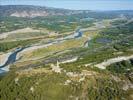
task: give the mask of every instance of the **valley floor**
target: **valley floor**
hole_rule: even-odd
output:
[[[10,71],[0,78],[0,99],[3,100],[64,100],[126,100],[133,100],[133,54],[132,47],[133,49],[132,34],[132,30],[121,26],[118,29],[117,27],[112,29],[112,22],[117,19],[112,20],[104,20],[93,23],[95,25],[88,28],[82,28],[77,32],[73,32],[73,31],[61,34],[59,34],[56,32],[52,35],[47,34],[48,30],[43,31],[43,34],[35,35],[40,31],[28,28],[10,32],[1,34],[0,35],[4,39],[1,41],[0,50],[4,51],[0,55],[0,67],[8,61],[8,67],[10,66]],[[8,58],[12,57],[12,53],[14,59],[9,62]],[[78,36],[74,36],[81,33],[79,32],[82,31],[84,35]],[[15,41],[10,38],[16,36]],[[24,39],[26,37],[30,37],[30,39]],[[26,36],[22,38],[20,38],[21,36]],[[130,23],[126,23],[127,26]],[[40,38],[41,35],[44,38]],[[32,33],[35,32],[34,36]],[[115,35],[117,31],[117,36]],[[4,66],[5,69],[7,66]],[[26,30],[26,34],[24,34]],[[5,36],[2,34],[6,34]],[[19,38],[20,40],[16,40]]]

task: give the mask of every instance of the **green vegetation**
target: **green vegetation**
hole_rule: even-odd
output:
[[[11,49],[18,47],[23,47],[30,46],[30,45],[35,43],[38,42],[38,39],[35,39],[31,40],[22,40],[18,41],[6,42],[1,42],[0,45],[0,52],[4,52]]]
[[[0,17],[0,23],[1,27],[0,28],[0,32],[7,32],[12,31],[18,29],[20,29],[28,27],[35,28],[33,29],[45,28],[50,31],[54,31],[60,33],[68,32],[73,31],[78,27],[80,27],[84,28],[92,26],[94,21],[96,20],[89,20],[83,21],[85,20],[79,20],[85,17],[80,18],[80,16],[70,15],[67,16],[59,16],[43,17],[38,17],[30,19],[24,18],[8,17]]]
[[[113,25],[119,25],[124,24],[128,21],[125,19],[121,20],[123,19],[119,20],[121,19],[117,20],[116,20],[111,23]]]
[[[127,73],[129,71],[133,71],[133,65],[132,60],[130,61],[122,61],[117,63],[111,64],[111,65],[107,67],[107,71],[108,70],[114,73],[121,73],[119,74]]]
[[[74,78],[74,81],[72,78],[72,80],[65,75],[65,73],[59,74],[54,73],[52,74],[44,73],[39,75],[25,76],[26,75],[19,76],[12,71],[4,78],[0,81],[0,99],[7,99],[11,100],[16,99],[20,99],[25,100],[29,99],[34,100],[45,100],[43,99],[52,100],[63,100],[61,99],[68,100],[66,99],[72,100],[76,98],[83,99],[88,99],[97,100],[95,99],[104,100],[102,99],[107,100],[113,99],[111,100],[117,99],[115,100],[120,100],[123,98],[127,98],[127,94],[122,90],[120,85],[118,83],[111,79],[109,75],[103,76],[105,75],[101,73],[101,76],[96,76],[98,75],[93,76],[89,76],[82,82],[77,82]],[[64,85],[66,80],[71,80],[71,83],[67,84],[69,85]],[[15,82],[15,80],[17,77],[19,81]]]
[[[121,12],[117,11],[115,13],[112,11],[106,12],[78,11],[75,12],[67,10],[51,9],[47,9],[47,11],[51,11],[50,14],[56,13],[61,12],[62,15],[58,15],[41,17],[26,18],[16,17],[11,17],[7,16],[9,12],[2,13],[7,15],[0,16],[0,33],[9,32],[15,30],[29,27],[33,29],[33,32],[20,32],[11,34],[0,42],[0,52],[6,52],[9,50],[14,49],[18,47],[26,47],[31,46],[34,44],[38,44],[42,45],[56,41],[58,42],[45,48],[40,48],[32,51],[28,50],[22,54],[23,57],[17,62],[11,65],[10,71],[6,74],[0,77],[0,100],[132,100],[133,93],[133,89],[128,86],[133,84],[133,78],[132,74],[133,70],[133,58],[127,61],[123,61],[112,64],[108,66],[105,70],[95,67],[96,64],[101,63],[109,59],[118,57],[119,56],[128,56],[133,55],[133,22],[130,22],[130,17],[133,16],[127,13],[123,12],[125,16],[129,15],[126,20],[120,20],[122,19],[117,17],[121,15]],[[68,35],[72,34],[78,28],[84,31],[83,37],[78,38],[74,39],[70,39],[59,42],[57,40]],[[59,67],[56,66],[57,61],[61,62],[62,61],[70,60],[76,57],[78,57],[77,61],[69,63],[59,64]],[[61,73],[55,73],[57,69],[61,69]],[[44,9],[46,10],[46,8],[40,8],[40,7],[35,10]],[[27,9],[22,7],[21,11],[26,10]],[[11,7],[11,12],[15,10]],[[99,28],[102,26],[107,26],[104,28]],[[111,20],[115,18],[119,20]],[[100,22],[101,26],[98,26]],[[30,10],[34,8],[31,7]],[[54,34],[49,34],[53,32]],[[41,30],[40,32],[37,30]]]
[[[54,74],[50,75],[46,75],[46,74],[33,77],[23,77],[19,79],[19,84],[15,84],[15,74],[10,74],[10,78],[6,77],[5,80],[3,80],[0,82],[1,86],[5,84],[7,84],[4,86],[8,86],[8,88],[2,87],[0,87],[0,99],[6,99],[11,100],[16,99],[29,100],[27,99],[34,100],[41,100],[46,99],[51,100],[55,99],[53,100],[61,100],[68,97],[68,95],[70,95],[71,88],[69,86],[65,86],[61,85],[62,83],[63,81],[64,83],[65,77],[62,75],[58,75]],[[33,94],[31,90],[29,89],[32,87],[34,87],[35,90]],[[10,80],[10,84],[8,83]]]
[[[20,29],[28,27],[27,24],[28,24],[27,19],[23,18],[9,17],[0,17],[0,32],[3,33],[1,32],[6,32],[13,31],[17,29]]]
[[[46,48],[42,48],[34,51],[27,54],[24,58],[25,60],[25,58],[28,59],[32,57],[43,57],[48,56],[54,53],[59,52],[73,48],[76,48],[82,46],[86,40],[85,38],[80,38],[82,39],[74,40],[75,39],[65,41],[57,44],[52,44],[54,45],[49,46]]]

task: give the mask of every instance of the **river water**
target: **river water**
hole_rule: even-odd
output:
[[[6,64],[1,65],[0,68],[0,74],[4,73],[8,71],[9,71],[9,65],[14,63],[16,61],[17,55],[17,54],[23,50],[25,48],[17,48],[14,52],[10,54],[10,55],[5,63]]]
[[[10,54],[6,62],[4,63],[6,64],[0,65],[0,74],[1,74],[5,73],[9,71],[9,67],[11,63],[12,64],[16,62],[17,56],[18,53],[25,49],[26,48],[17,48],[14,52]],[[77,32],[72,35],[68,36],[63,39],[60,39],[56,41],[58,43],[63,42],[61,41],[74,38],[78,38],[82,37],[82,34],[84,34],[80,31]],[[53,44],[56,42],[51,43]],[[48,44],[47,43],[47,45],[48,45]]]

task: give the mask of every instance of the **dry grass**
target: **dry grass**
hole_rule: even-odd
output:
[[[41,48],[31,52],[25,52],[23,57],[25,58],[23,59],[39,58],[47,56],[56,52],[58,52],[66,50],[73,48],[81,47],[85,44],[83,43],[88,39],[86,38],[82,38],[80,39],[74,39],[65,41],[61,43],[55,44],[52,45],[47,47],[48,48],[44,47],[46,48]]]
[[[47,74],[51,74],[52,72],[53,71],[46,68],[40,68],[36,69],[24,70],[23,71],[21,70],[22,71],[18,71],[15,73],[19,76],[17,77],[22,77],[26,76],[27,77],[36,75]]]

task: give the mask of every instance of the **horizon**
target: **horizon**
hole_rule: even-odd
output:
[[[55,0],[37,0],[39,1],[33,0],[22,0],[24,1],[16,0],[1,0],[0,3],[0,5],[26,5],[41,6],[56,8],[68,9],[73,10],[97,10],[101,11],[116,10],[133,10],[133,0],[107,0],[109,1],[105,0],[83,0],[85,1],[79,0],[57,0],[59,1]]]

